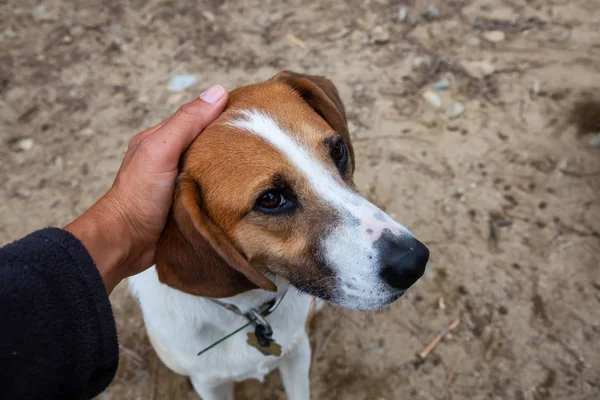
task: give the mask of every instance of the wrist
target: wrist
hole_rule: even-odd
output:
[[[104,196],[82,215],[63,228],[80,240],[92,258],[104,282],[106,290],[110,294],[116,285],[124,278],[122,265],[126,262],[131,252],[131,241],[125,222],[121,216],[119,211],[112,203],[108,197]]]

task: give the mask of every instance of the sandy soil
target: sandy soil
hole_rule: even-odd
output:
[[[335,1],[168,1],[20,1],[10,0],[0,4],[0,243],[6,243],[42,226],[61,225],[78,215],[109,187],[131,136],[173,112],[177,106],[216,81],[230,88],[270,77],[282,68],[326,75],[337,83],[348,110],[357,159],[356,184],[368,197],[404,223],[432,249],[430,268],[418,286],[391,310],[370,315],[327,307],[310,332],[315,351],[311,392],[314,399],[596,399],[600,397],[600,150],[589,143],[593,133],[600,131],[600,10],[596,0],[469,0],[428,2],[407,0]],[[161,366],[149,345],[138,308],[122,284],[112,296],[122,346],[121,363],[116,380],[99,399],[196,399],[187,381]],[[264,385],[247,381],[236,388],[240,399],[284,399],[279,374],[273,373]],[[168,81],[177,73],[195,74],[200,82],[184,92],[168,92]],[[459,318],[460,324],[423,360],[416,357],[439,332]],[[443,104],[436,108],[422,96],[431,90]],[[431,86],[443,78],[449,89],[436,92]]]

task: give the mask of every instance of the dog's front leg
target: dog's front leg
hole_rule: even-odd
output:
[[[294,351],[286,355],[284,359],[279,363],[279,368],[285,390],[289,400],[306,400],[310,399],[310,394],[309,373],[311,361],[311,350],[308,335],[305,333]]]
[[[196,392],[202,400],[234,400],[234,383],[232,382],[225,383],[217,386],[208,386],[199,379],[194,379],[194,377],[190,377],[193,386]]]

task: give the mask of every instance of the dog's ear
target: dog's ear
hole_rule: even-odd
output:
[[[284,82],[295,90],[331,127],[335,131],[343,137],[349,150],[351,156],[353,171],[354,169],[354,154],[349,135],[346,115],[345,110],[337,89],[333,83],[325,77],[295,73],[290,71],[283,71],[271,78],[273,80]]]
[[[179,290],[195,295],[215,298],[228,297],[253,289],[260,288],[270,291],[277,291],[274,283],[252,267],[228,239],[224,233],[209,217],[203,209],[200,187],[194,180],[183,172],[178,179],[173,207],[165,229],[159,241],[155,258],[156,267],[160,281]]]

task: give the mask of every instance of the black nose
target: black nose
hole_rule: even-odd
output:
[[[388,239],[381,249],[381,258],[383,265],[381,276],[390,286],[397,289],[406,290],[418,280],[423,274],[429,258],[429,249],[417,240],[413,239],[409,242],[403,244],[396,240]]]

